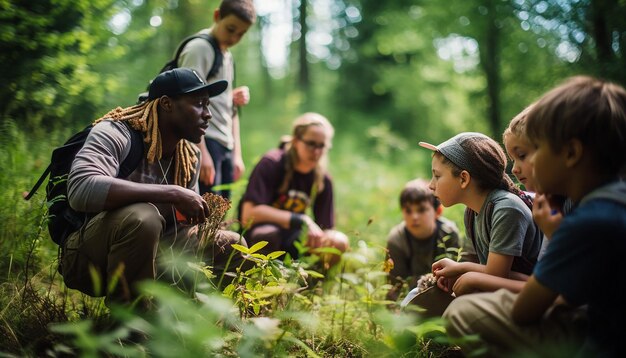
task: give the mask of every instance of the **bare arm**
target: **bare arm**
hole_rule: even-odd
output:
[[[471,272],[485,274],[496,277],[505,278],[509,278],[511,265],[513,260],[512,256],[498,254],[490,252],[488,258],[487,264],[485,265],[472,262],[456,262],[450,259],[442,259],[434,263],[432,267],[433,272],[438,279],[437,283],[440,288],[447,292],[454,289],[456,282],[461,275]],[[467,293],[481,290],[471,286],[476,282],[472,281],[463,283],[463,292]]]
[[[467,272],[485,272],[486,266],[478,263],[470,262],[457,262],[452,260],[448,258],[443,259],[439,260],[432,265],[433,274],[439,277],[443,277],[452,278],[457,277]]]
[[[555,292],[544,286],[535,279],[534,276],[531,276],[514,303],[512,314],[513,321],[518,324],[528,324],[539,321],[544,314],[552,304],[554,304],[558,294]]]
[[[201,160],[200,175],[199,180],[206,185],[212,185],[214,182],[215,174],[215,170],[214,163],[206,145],[206,141],[204,136],[202,136],[199,146],[201,153]]]
[[[111,183],[104,205],[104,210],[110,210],[125,206],[134,203],[143,202],[162,203],[171,204],[189,220],[196,223],[201,222],[209,215],[209,209],[207,203],[195,191],[176,185],[166,185],[137,183],[119,179],[115,179]]]
[[[251,202],[244,202],[242,205],[242,223],[246,228],[253,223],[271,223],[279,226],[285,229],[289,229],[290,227],[292,212],[285,210],[278,209],[268,205],[256,205]],[[323,236],[324,232],[315,222],[312,218],[304,214],[298,214],[304,224],[306,224],[308,229],[307,234],[309,241],[306,243],[311,247],[318,247]]]
[[[495,276],[505,278],[509,278],[511,273],[511,269],[514,257],[509,255],[505,255],[492,252],[489,252],[487,259],[487,262],[485,266],[484,273]]]
[[[247,201],[242,204],[241,222],[245,226],[251,225],[253,223],[273,223],[285,229],[288,229],[290,224],[291,212],[284,210],[278,209],[268,205],[256,205],[251,202]]]
[[[238,180],[243,174],[245,170],[245,166],[243,161],[242,154],[240,135],[240,131],[239,118],[238,114],[235,112],[232,118],[232,132],[234,140],[233,158],[234,170],[234,181]]]
[[[516,293],[521,291],[524,287],[525,281],[523,281],[495,276],[483,273],[475,272],[467,272],[458,278],[453,287],[453,291],[456,296],[477,292],[492,292],[497,290],[503,288]]]

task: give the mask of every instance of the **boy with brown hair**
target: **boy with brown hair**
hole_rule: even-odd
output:
[[[202,38],[196,38],[186,43],[182,49],[178,62],[178,67],[187,67],[195,70],[205,79],[210,82],[220,80],[227,80],[229,84],[227,91],[211,100],[211,110],[213,117],[200,146],[201,151],[200,194],[211,191],[215,185],[229,184],[240,178],[245,169],[242,155],[239,128],[239,118],[236,107],[248,104],[250,98],[249,89],[245,86],[233,88],[235,75],[234,60],[229,48],[237,44],[256,20],[256,15],[253,0],[223,0],[213,14],[214,23],[212,27],[198,31],[200,35],[207,35],[216,42],[221,54],[216,54],[214,47],[210,42]],[[226,198],[230,198],[230,190],[226,189],[214,190]],[[222,61],[215,74],[211,74],[215,61]]]
[[[528,137],[536,148],[531,160],[534,181],[541,200],[536,200],[533,211],[536,216],[553,209],[548,205],[550,196],[557,195],[569,197],[577,204],[577,209],[562,219],[544,256],[518,296],[504,289],[493,293],[470,295],[456,299],[449,307],[444,316],[449,322],[448,333],[454,336],[479,334],[494,354],[520,350],[544,355],[546,347],[578,349],[578,356],[618,356],[623,349],[621,340],[626,329],[626,307],[621,296],[609,291],[609,288],[622,285],[626,274],[622,257],[626,247],[626,184],[618,178],[626,163],[626,91],[620,86],[589,77],[575,77],[543,96],[528,113],[526,131]],[[588,324],[579,325],[574,311],[567,311],[565,303],[575,306],[588,305]]]
[[[406,184],[400,195],[400,206],[402,210],[403,221],[390,230],[387,241],[387,249],[389,257],[393,262],[393,267],[389,273],[389,280],[395,286],[389,291],[388,298],[395,300],[404,282],[408,282],[410,288],[415,287],[420,276],[431,272],[433,261],[446,257],[458,255],[459,239],[459,233],[455,223],[441,216],[443,208],[428,186],[428,182],[422,179],[415,179]]]

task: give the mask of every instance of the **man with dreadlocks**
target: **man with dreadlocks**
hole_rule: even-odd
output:
[[[165,254],[181,248],[189,252],[198,248],[197,224],[202,223],[209,214],[209,206],[198,193],[199,151],[193,143],[199,143],[212,116],[209,110],[209,98],[222,93],[227,86],[226,80],[208,84],[192,69],[178,68],[158,74],[150,86],[148,99],[140,104],[126,108],[116,108],[97,120],[84,145],[75,158],[68,178],[68,198],[72,209],[88,213],[86,225],[69,236],[63,249],[61,268],[67,286],[88,292],[98,292],[97,285],[107,288],[108,293],[101,289],[100,293],[107,296],[107,301],[129,302],[138,297],[136,283],[142,280],[155,279],[157,275],[155,262]],[[134,171],[126,178],[117,178],[122,163],[131,150],[131,128],[143,134],[145,156]],[[224,270],[223,264],[230,254],[230,244],[240,240],[235,233],[220,232],[213,243],[212,257],[205,257],[208,265],[212,265],[215,271]],[[243,258],[236,254],[231,262],[235,268]],[[185,222],[176,222],[176,210],[186,218]]]

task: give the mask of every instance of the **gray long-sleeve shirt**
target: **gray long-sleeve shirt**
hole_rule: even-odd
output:
[[[117,179],[121,164],[129,154],[131,145],[131,132],[125,124],[109,120],[105,120],[94,126],[84,145],[78,153],[72,165],[68,180],[68,197],[70,205],[75,210],[88,213],[97,213],[102,211],[112,183]],[[128,177],[123,179],[139,183],[154,184],[174,184],[174,159],[163,159],[150,164],[144,156],[137,167]],[[156,205],[169,223],[173,206],[164,204]],[[198,193],[198,178],[199,170],[198,168],[187,187]]]

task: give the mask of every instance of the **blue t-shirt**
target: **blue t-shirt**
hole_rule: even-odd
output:
[[[622,198],[621,203],[614,200],[599,198],[584,202],[569,215],[565,217],[552,239],[544,257],[537,264],[533,274],[541,284],[562,295],[570,303],[576,305],[588,305],[589,329],[585,348],[593,350],[593,355],[613,356],[622,350],[622,340],[626,334],[626,305],[623,297],[616,292],[622,291],[626,278],[626,198]],[[617,192],[616,196],[624,195]]]

